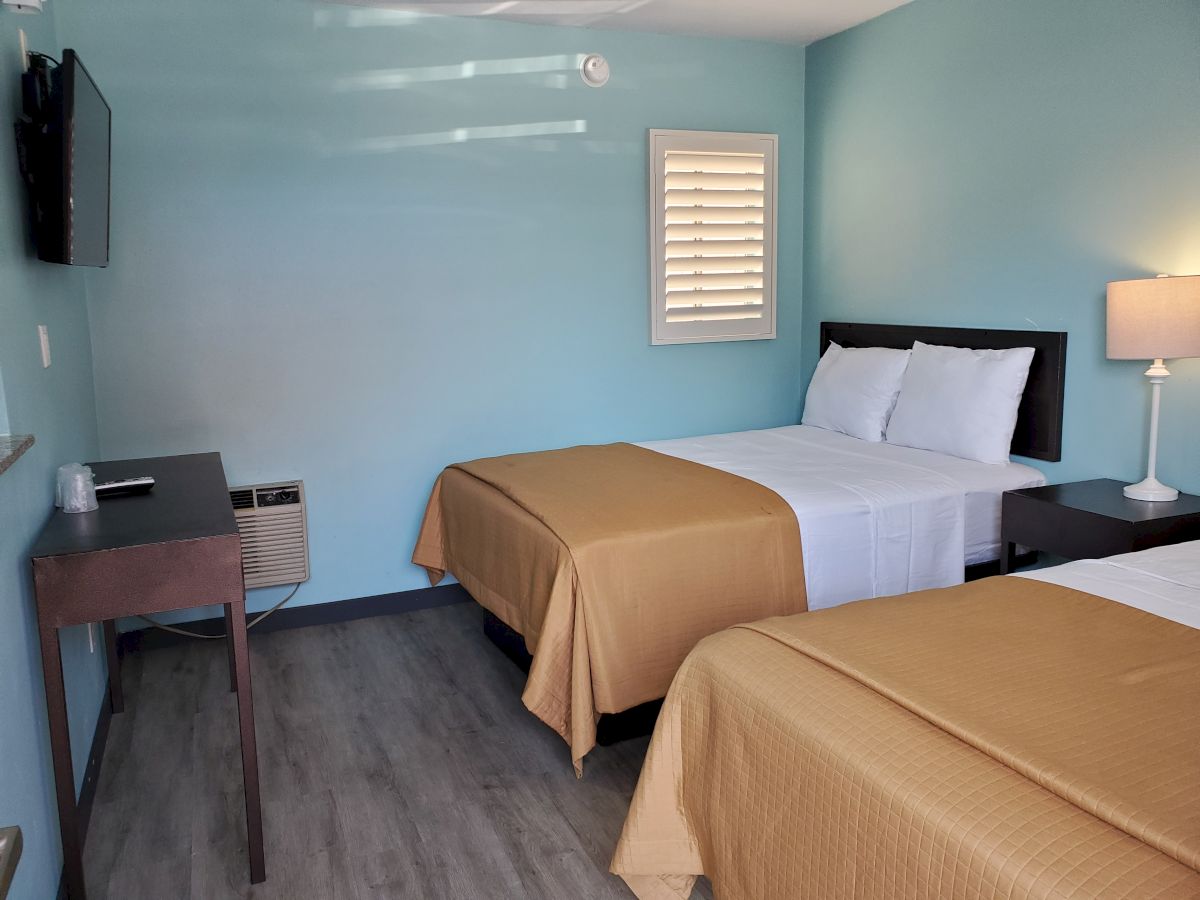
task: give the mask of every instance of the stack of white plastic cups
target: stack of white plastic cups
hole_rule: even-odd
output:
[[[98,509],[92,470],[87,466],[77,463],[72,463],[59,467],[57,475],[56,498],[56,505],[62,508],[64,512],[73,513],[89,512]]]

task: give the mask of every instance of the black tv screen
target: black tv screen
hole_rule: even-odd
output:
[[[72,265],[107,266],[109,257],[109,222],[111,110],[74,50],[65,49],[61,63],[52,67],[50,58],[32,53],[30,70],[25,77],[25,121],[20,129],[26,179],[30,186],[35,242],[39,259]]]

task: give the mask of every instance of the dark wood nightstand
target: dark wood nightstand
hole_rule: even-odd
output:
[[[1186,494],[1171,502],[1151,502],[1127,499],[1122,492],[1125,483],[1109,478],[1004,492],[1002,503],[1001,544],[1001,574],[1007,574],[1015,565],[1015,546],[1019,545],[1073,559],[1098,558],[1191,540],[1200,539],[1200,497]]]

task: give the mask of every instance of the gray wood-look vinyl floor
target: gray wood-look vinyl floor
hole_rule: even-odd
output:
[[[464,898],[629,898],[632,894],[606,870],[648,745],[645,738],[595,750],[586,760],[584,780],[575,780],[565,742],[526,712],[519,699],[524,677],[482,634],[482,611],[474,603],[254,636],[250,640],[262,787],[268,880],[249,885],[235,698],[230,692],[224,642],[203,640],[125,658],[126,711],[113,720],[84,852],[90,898],[127,899],[307,898]],[[707,883],[696,894],[711,898]]]

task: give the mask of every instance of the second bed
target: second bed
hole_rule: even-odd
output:
[[[643,900],[684,900],[701,873],[711,879],[716,895],[734,900],[787,900],[791,898],[1098,898],[1121,900],[1200,897],[1200,725],[1195,712],[1200,685],[1200,541],[929,591],[850,604],[836,609],[742,625],[702,641],[684,663],[664,705],[612,866]]]

